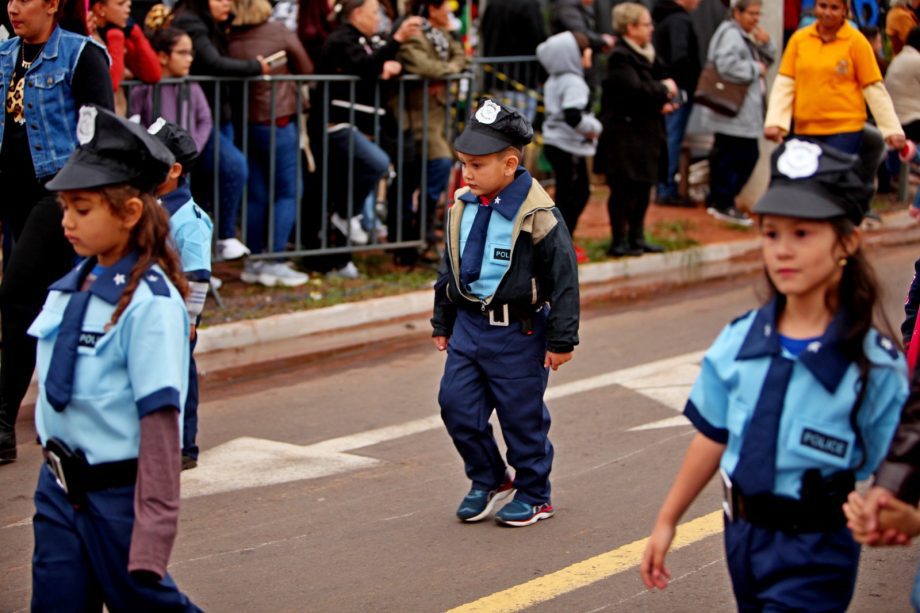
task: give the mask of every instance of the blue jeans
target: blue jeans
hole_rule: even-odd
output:
[[[218,239],[227,239],[236,237],[236,229],[243,190],[248,175],[246,158],[234,143],[234,130],[231,121],[221,125],[218,132],[216,125],[203,151],[198,169],[205,176],[211,211],[217,211]],[[218,182],[218,206],[214,206],[214,195],[211,191],[213,184],[213,179],[215,139],[219,139]]]
[[[296,206],[301,194],[297,177],[297,161],[300,153],[298,132],[296,123],[290,122],[285,127],[275,127],[275,148],[271,149],[271,126],[255,124],[249,125],[249,164],[247,222],[247,243],[253,253],[260,253],[265,251],[268,222],[270,167],[270,156],[275,155],[273,219],[272,233],[267,251],[284,252],[296,221]]]
[[[682,143],[693,105],[689,100],[672,113],[665,115],[665,121],[667,136],[667,157],[668,161],[666,181],[658,183],[656,197],[659,201],[663,198],[675,197],[677,193],[677,184],[674,177],[678,171]]]
[[[863,130],[861,131],[824,135],[803,135],[803,136],[835,148],[845,153],[858,155],[862,144],[863,134]]]
[[[435,204],[439,199],[441,194],[447,189],[449,182],[451,169],[454,161],[450,158],[437,158],[428,160],[426,168],[427,172],[426,180],[427,184],[426,188],[428,201]]]
[[[328,175],[330,193],[334,202],[333,210],[344,218],[348,213],[347,195],[349,159],[349,146],[350,134],[354,134],[351,216],[363,211],[365,202],[389,167],[390,161],[389,157],[378,145],[371,141],[354,127],[349,129],[342,129],[329,133],[329,148]]]

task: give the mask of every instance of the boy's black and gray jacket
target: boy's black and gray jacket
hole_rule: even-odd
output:
[[[434,311],[431,320],[434,336],[450,337],[459,308],[482,312],[497,311],[507,304],[512,315],[533,312],[546,303],[551,306],[546,333],[547,350],[559,353],[571,352],[577,344],[580,308],[577,264],[569,231],[550,197],[537,182],[533,181],[530,189],[515,218],[510,264],[493,295],[485,299],[480,299],[462,290],[460,280],[460,223],[466,203],[459,198],[470,190],[466,187],[456,191],[453,206],[448,209],[445,227],[446,249],[435,287]]]

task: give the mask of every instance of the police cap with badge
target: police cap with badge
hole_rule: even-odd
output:
[[[175,161],[181,165],[184,173],[188,172],[194,164],[199,155],[196,143],[189,132],[177,125],[159,117],[148,127],[147,132],[166,146],[175,156]]]
[[[77,138],[79,145],[71,155],[66,164],[46,186],[47,190],[60,191],[101,188],[108,185],[128,184],[151,194],[156,187],[164,181],[175,159],[167,147],[145,131],[142,127],[100,107],[88,105],[80,108],[77,130]]]
[[[823,143],[798,137],[786,141],[773,153],[771,160],[771,179],[769,189],[752,210],[757,214],[766,214],[818,220],[845,217],[856,225],[860,224],[867,211],[874,188],[859,173],[861,161],[859,156],[845,153]]]
[[[464,131],[454,141],[454,150],[469,155],[487,155],[502,151],[509,147],[522,149],[533,139],[533,130],[529,122],[516,109],[490,99],[486,98],[481,100],[477,111],[471,118]]]

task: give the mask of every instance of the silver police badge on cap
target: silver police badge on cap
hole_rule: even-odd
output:
[[[166,120],[162,117],[158,117],[154,123],[149,126],[148,130],[147,130],[149,134],[154,135],[158,134],[166,124]]]
[[[77,129],[77,139],[80,145],[85,145],[93,140],[95,133],[95,121],[98,113],[96,107],[86,106],[80,107]]]
[[[490,124],[494,123],[502,108],[497,104],[490,100],[486,100],[480,108],[476,111],[475,117],[481,124]]]
[[[791,179],[805,178],[814,175],[819,166],[819,159],[822,154],[821,147],[815,143],[794,139],[786,142],[784,152],[777,158],[776,167],[779,172]]]

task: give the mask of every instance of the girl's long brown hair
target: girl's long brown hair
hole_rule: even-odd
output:
[[[137,198],[144,204],[139,221],[132,229],[127,249],[136,251],[139,257],[131,272],[129,280],[112,316],[110,324],[114,326],[123,312],[128,306],[143,276],[153,264],[158,264],[183,298],[187,297],[188,289],[187,282],[182,272],[179,258],[175,250],[170,236],[169,219],[166,211],[153,196],[129,185],[106,186],[99,190],[114,215],[122,217],[126,214],[124,206],[130,198]]]

